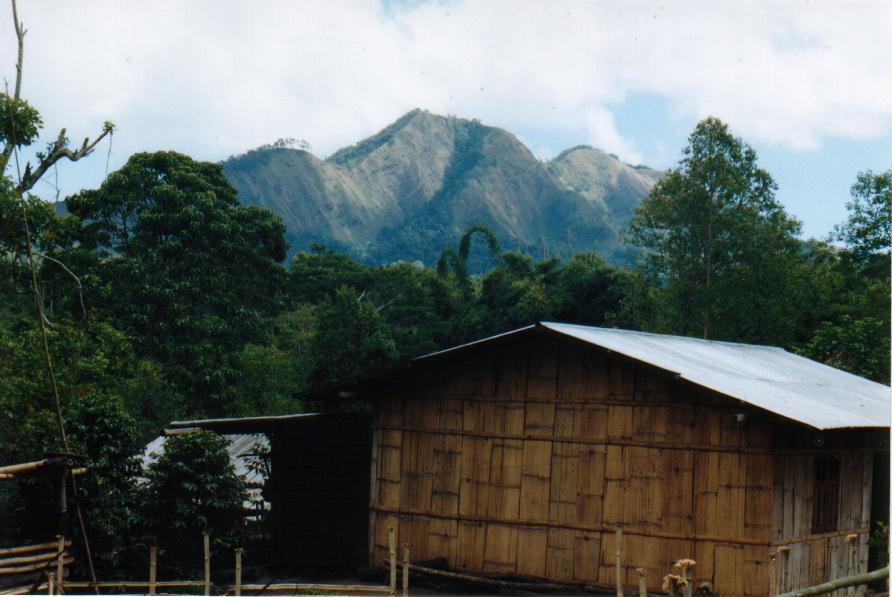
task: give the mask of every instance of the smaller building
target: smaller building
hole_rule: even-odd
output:
[[[271,544],[269,564],[284,573],[321,577],[354,571],[368,563],[369,515],[368,505],[371,477],[372,428],[370,415],[360,413],[312,414],[184,421],[172,421],[166,434],[177,433],[196,428],[211,430],[230,438],[262,436],[268,439],[269,467],[261,497],[269,508],[267,519]],[[241,457],[234,442],[229,451],[236,464]]]
[[[244,503],[245,515],[253,522],[259,522],[270,509],[270,503],[264,499],[263,490],[267,475],[267,467],[264,463],[269,454],[269,441],[264,433],[230,433],[222,435],[229,441],[227,448],[230,461],[236,473],[246,482],[248,489],[248,498]],[[141,466],[144,471],[164,453],[164,446],[168,436],[189,432],[190,427],[165,430],[164,434],[156,438],[146,446],[141,457]],[[194,423],[191,428],[198,428],[203,421],[188,422],[177,422],[187,425]]]

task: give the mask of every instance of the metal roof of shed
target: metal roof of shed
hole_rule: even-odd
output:
[[[890,388],[886,386],[788,352],[778,347],[753,345],[633,331],[548,322],[542,323],[472,343],[477,344],[535,329],[545,329],[615,352],[670,372],[690,382],[819,429],[890,426]],[[427,358],[471,346],[464,345],[420,358]]]
[[[267,510],[270,505],[263,499],[262,488],[266,477],[259,471],[249,465],[252,457],[256,454],[258,449],[269,450],[269,440],[263,433],[241,433],[239,434],[222,434],[229,442],[226,449],[236,474],[242,478],[248,485],[248,500],[243,504],[246,509],[253,508],[262,502]],[[163,454],[167,436],[163,435],[155,439],[146,446],[141,457],[141,465],[144,472]]]

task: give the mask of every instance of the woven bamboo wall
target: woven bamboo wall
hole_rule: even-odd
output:
[[[400,542],[410,543],[414,561],[443,557],[454,567],[541,577],[570,582],[614,584],[614,527],[623,523],[623,583],[635,587],[638,567],[646,569],[648,589],[658,590],[674,559],[689,557],[696,559],[695,578],[708,581],[723,595],[768,595],[769,555],[774,534],[775,457],[771,449],[773,418],[699,389],[645,365],[576,342],[549,337],[486,347],[432,363],[424,373],[391,388],[381,398],[374,429],[371,542],[373,562],[380,563],[386,558],[387,527],[396,528]],[[792,457],[783,463],[796,470]],[[740,422],[737,413],[748,413]]]

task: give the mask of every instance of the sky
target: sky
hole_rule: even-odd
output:
[[[778,182],[777,198],[803,223],[803,236],[823,238],[845,217],[849,188],[860,170],[883,171],[892,165],[892,2],[742,2],[509,0],[352,0],[348,1],[112,0],[20,0],[19,12],[26,29],[23,96],[42,112],[45,123],[41,146],[66,127],[73,141],[97,134],[106,119],[118,126],[113,138],[77,164],[62,163],[34,190],[49,200],[97,185],[134,152],[170,149],[215,162],[285,136],[307,140],[320,158],[375,132],[413,108],[470,118],[514,132],[542,160],[581,143],[613,152],[626,162],[663,169],[674,166],[694,125],[705,116],[719,117],[758,152],[759,162]],[[15,75],[15,41],[9,4],[0,3],[0,74],[12,85]]]

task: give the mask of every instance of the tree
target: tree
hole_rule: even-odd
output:
[[[500,252],[499,242],[494,233],[487,227],[481,224],[475,224],[468,227],[464,232],[460,240],[458,250],[450,246],[446,246],[442,250],[436,266],[438,274],[442,277],[447,276],[450,271],[455,275],[459,285],[467,294],[471,294],[471,279],[468,267],[468,262],[470,257],[473,237],[477,235],[482,236],[486,243],[492,258],[498,260]]]
[[[892,242],[892,168],[882,173],[875,174],[869,170],[859,173],[856,181],[851,189],[852,201],[846,204],[849,212],[847,221],[843,224],[835,227],[834,239],[844,243],[852,253],[855,261],[864,267],[878,255],[888,255]]]
[[[386,367],[394,363],[399,356],[386,324],[375,307],[350,287],[342,286],[334,296],[323,301],[318,308],[316,330],[312,343],[315,365],[310,377],[310,384],[317,387],[354,378],[366,372]]]
[[[670,170],[654,187],[636,211],[630,226],[631,241],[646,250],[644,268],[658,290],[665,318],[658,326],[665,330],[711,338],[737,339],[747,341],[779,341],[787,332],[784,296],[788,271],[795,262],[799,224],[787,215],[774,196],[776,186],[771,176],[758,166],[756,152],[740,139],[732,135],[725,124],[715,118],[707,118],[698,124],[689,138],[678,166]]]
[[[227,412],[232,398],[227,391],[238,377],[236,357],[247,343],[264,339],[269,320],[281,311],[284,270],[279,263],[284,259],[287,247],[281,218],[262,208],[239,205],[235,190],[226,179],[220,165],[196,161],[175,152],[135,153],[123,168],[111,174],[98,190],[86,190],[65,200],[70,212],[84,221],[83,245],[95,249],[102,258],[96,273],[103,286],[94,289],[103,315],[135,339],[141,352],[161,362],[180,393],[189,397],[193,415],[218,415]]]
[[[245,483],[235,472],[227,451],[228,439],[209,431],[198,430],[184,434],[166,437],[164,451],[146,472],[146,484],[140,489],[141,495],[140,515],[145,542],[158,544],[162,561],[172,562],[177,572],[185,573],[198,568],[202,533],[208,533],[215,549],[231,549],[240,545],[240,524],[244,515],[243,506],[247,496]]]
[[[825,284],[821,290],[832,298],[830,310],[815,327],[811,335],[799,350],[805,355],[886,384],[890,379],[890,264],[890,223],[892,204],[892,169],[882,174],[874,174],[869,171],[860,173],[851,190],[852,201],[847,204],[849,214],[846,222],[836,227],[831,239],[844,242],[844,246],[836,252],[831,273],[834,284]]]

